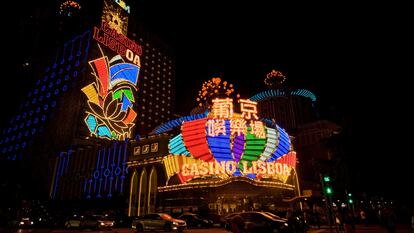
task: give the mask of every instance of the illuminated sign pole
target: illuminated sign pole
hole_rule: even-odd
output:
[[[137,113],[134,109],[138,80],[139,71],[141,66],[139,57],[142,53],[142,47],[137,44],[111,26],[106,21],[102,21],[100,28],[94,27],[93,38],[99,43],[96,43],[98,54],[94,58],[89,61],[91,72],[92,81],[81,89],[87,98],[87,105],[86,116],[84,120],[89,130],[91,136],[95,136],[101,138],[116,140],[124,140],[131,137],[132,130],[135,125],[135,120]]]

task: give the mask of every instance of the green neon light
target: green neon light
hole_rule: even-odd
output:
[[[129,89],[122,89],[115,91],[113,94],[113,99],[121,99],[123,95],[124,94],[129,100],[133,102],[135,101],[134,98],[132,91]]]
[[[249,168],[251,166],[253,161],[257,161],[259,157],[262,153],[265,147],[266,142],[266,138],[258,138],[253,134],[251,134],[251,127],[249,126],[247,127],[246,144],[245,149],[241,157],[240,164],[239,162],[239,167],[242,171],[243,170],[243,166],[242,162],[247,160],[247,164]]]

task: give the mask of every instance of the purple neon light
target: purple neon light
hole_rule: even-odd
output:
[[[234,157],[234,161],[237,163],[239,162],[244,150],[245,144],[245,136],[242,132],[241,134],[234,137],[232,152]]]

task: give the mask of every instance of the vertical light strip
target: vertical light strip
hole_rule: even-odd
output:
[[[260,161],[264,161],[268,160],[275,151],[277,147],[278,142],[277,138],[277,134],[276,130],[272,128],[266,127],[267,129],[267,139],[265,147],[265,149],[259,158]]]
[[[134,179],[136,179],[137,173],[137,171],[133,171],[135,172],[133,173],[130,185],[130,192],[129,203],[128,216],[131,216],[132,206],[133,202],[132,199],[133,190],[135,189],[133,189]]]

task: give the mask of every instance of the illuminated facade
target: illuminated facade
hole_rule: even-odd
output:
[[[141,57],[141,64],[143,68],[140,72],[140,79],[141,85],[138,91],[137,105],[139,106],[136,124],[136,128],[140,135],[146,135],[159,125],[171,120],[173,115],[175,90],[175,59],[167,47],[152,35],[148,35],[148,33],[142,32],[141,36],[136,37],[137,41],[142,45],[143,50],[143,54]]]
[[[75,1],[63,1],[58,11],[63,21],[62,28],[71,29],[64,24],[79,21],[84,25],[89,25],[88,29],[64,43],[56,49],[56,54],[42,73],[33,74],[38,80],[20,107],[19,113],[12,117],[7,127],[0,132],[0,160],[14,161],[27,167],[22,177],[32,177],[32,179],[23,181],[29,187],[36,187],[42,197],[49,196],[54,199],[109,199],[116,196],[122,196],[129,188],[124,186],[125,179],[129,179],[126,163],[131,139],[147,134],[157,125],[170,119],[173,107],[175,64],[170,48],[153,35],[146,32],[140,24],[128,18],[131,8],[123,1],[104,0],[87,2],[79,4]],[[103,7],[105,14],[89,13],[84,11],[96,2]],[[114,25],[119,18],[123,20],[118,26]],[[76,20],[74,15],[71,11],[76,11]],[[106,17],[110,13],[112,17]]]
[[[283,207],[282,198],[293,197],[297,191],[297,180],[295,180],[296,152],[292,150],[289,135],[278,125],[270,126],[261,121],[254,101],[240,99],[238,109],[242,109],[240,113],[233,111],[233,100],[229,98],[213,100],[210,110],[206,115],[199,114],[182,118],[183,122],[174,124],[172,120],[157,128],[160,133],[168,131],[175,127],[181,127],[181,132],[173,137],[161,134],[132,145],[134,154],[128,163],[132,175],[130,188],[129,216],[141,215],[154,210],[172,212],[195,211],[203,205],[220,214],[230,212],[251,209],[268,209]],[[247,201],[248,197],[251,202],[247,205],[239,204]],[[236,185],[239,193],[232,192]],[[273,200],[266,200],[265,196]]]

